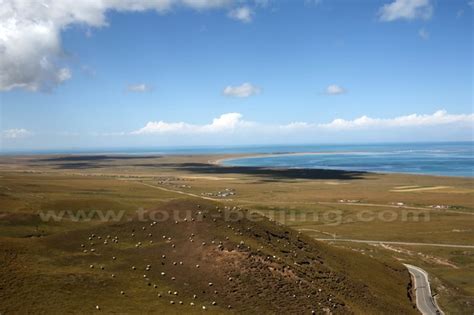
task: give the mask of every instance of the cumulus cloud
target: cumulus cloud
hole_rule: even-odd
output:
[[[249,23],[251,22],[253,18],[254,12],[250,7],[246,6],[242,6],[234,9],[229,12],[228,16],[233,19],[238,20],[245,23]]]
[[[255,122],[245,121],[241,113],[226,113],[214,119],[211,123],[202,125],[179,122],[152,121],[147,123],[144,127],[130,133],[134,135],[157,134],[219,134],[225,132],[231,132],[235,133],[244,132],[249,132],[254,135],[265,133],[268,134],[303,134],[308,135],[323,132],[327,132],[345,130],[378,130],[390,128],[396,128],[400,129],[419,127],[431,127],[451,125],[474,128],[474,114],[449,114],[444,110],[439,110],[432,114],[414,114],[390,118],[373,118],[366,116],[359,117],[353,120],[335,119],[332,122],[320,124],[301,121],[278,125],[272,125]]]
[[[452,124],[466,124],[473,128],[474,118],[474,114],[449,114],[444,110],[439,110],[432,114],[414,114],[385,119],[381,118],[373,118],[366,116],[362,116],[353,120],[335,119],[331,122],[326,124],[321,124],[318,126],[326,129],[341,130],[354,129],[396,127],[413,127],[434,126]]]
[[[131,92],[135,92],[140,93],[148,92],[152,91],[152,87],[149,85],[142,83],[140,84],[132,84],[127,86],[127,91]]]
[[[152,134],[175,133],[183,134],[184,133],[211,133],[232,131],[239,127],[247,127],[253,124],[242,120],[242,114],[238,113],[227,113],[215,118],[214,118],[212,122],[208,124],[200,125],[191,124],[183,122],[178,122],[150,121],[141,129],[131,132],[131,134]]]
[[[23,138],[28,136],[32,134],[31,132],[27,130],[22,128],[17,128],[19,129],[10,129],[2,131],[2,137],[6,139],[14,139]]]
[[[329,85],[325,90],[325,93],[329,95],[338,95],[343,94],[347,92],[346,89],[338,85],[334,84],[331,84],[333,85]]]
[[[397,20],[402,19],[409,20],[418,19],[430,19],[433,13],[433,7],[430,0],[396,0],[391,3],[383,5],[379,11],[379,17],[381,21],[388,22]]]
[[[224,88],[223,93],[223,94],[227,96],[234,97],[245,98],[250,96],[259,94],[262,90],[260,88],[250,83],[246,82],[238,86],[230,86],[230,85]]]
[[[235,0],[100,0],[88,1],[66,0],[46,0],[38,1],[16,0],[6,0],[1,2],[0,11],[0,91],[6,91],[16,88],[20,88],[32,91],[49,90],[73,77],[71,71],[67,66],[67,61],[61,45],[61,32],[68,27],[75,24],[85,26],[89,29],[107,26],[106,13],[111,10],[122,12],[128,11],[137,12],[152,10],[161,13],[165,13],[177,7],[185,7],[197,10],[212,9],[218,8],[229,9]],[[242,20],[251,19],[251,11],[242,10],[236,16]]]

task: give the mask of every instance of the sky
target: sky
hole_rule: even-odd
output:
[[[107,0],[85,1],[63,0],[0,0],[0,151],[92,148],[218,145],[352,143],[436,141],[472,141],[474,137],[473,90],[473,0],[291,0]]]

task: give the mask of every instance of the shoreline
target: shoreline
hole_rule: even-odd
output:
[[[251,154],[242,156],[222,158],[214,160],[209,160],[209,163],[216,166],[225,167],[239,167],[235,165],[226,165],[222,162],[249,158],[252,159],[267,158],[287,156],[297,156],[335,154],[343,154],[352,153],[349,151],[337,151],[335,152],[309,152],[269,153]],[[349,170],[338,168],[327,168],[321,167],[317,168],[299,167],[289,167],[267,166],[262,166],[264,167],[274,169],[307,169],[318,170],[316,169],[325,170],[339,171],[352,172],[358,172],[370,174],[384,174],[407,175],[425,176],[438,177],[461,178],[466,179],[474,179],[474,176],[454,175],[443,175],[435,174],[419,173],[403,172],[377,171],[355,170]],[[261,166],[245,166],[248,167],[263,167]]]

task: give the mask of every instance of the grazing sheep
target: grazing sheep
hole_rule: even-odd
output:
[[[98,305],[95,306],[96,310],[100,310],[100,306]]]
[[[190,302],[190,306],[194,306],[195,304],[192,302]]]
[[[164,276],[165,276],[165,272],[161,272],[161,275]]]
[[[132,266],[132,270],[136,270],[136,267],[134,266]]]
[[[209,286],[213,286],[213,283],[211,282],[208,283]]]
[[[196,268],[200,268],[200,265],[198,264],[196,264]]]
[[[217,305],[216,301],[214,301],[213,300],[212,305]]]
[[[120,294],[123,295],[126,293],[123,291],[121,291]]]
[[[202,306],[202,309],[205,310],[206,310],[206,306]]]
[[[162,297],[161,293],[158,293],[158,297],[161,298]]]
[[[170,304],[175,304],[175,302],[174,301],[170,301]]]
[[[92,263],[90,266],[91,269],[95,267],[94,266]]]
[[[114,256],[111,258],[114,260],[116,260],[116,257]]]
[[[112,274],[111,277],[114,278],[115,278],[115,274]]]
[[[178,303],[182,305],[184,303],[182,301],[178,301],[180,302]]]

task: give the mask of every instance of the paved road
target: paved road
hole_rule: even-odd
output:
[[[351,242],[371,244],[389,244],[398,245],[421,246],[429,246],[440,247],[459,248],[463,248],[474,249],[474,245],[449,244],[435,243],[429,243],[407,242],[390,241],[370,240],[348,239],[338,238],[314,238],[319,241],[342,242]]]
[[[418,310],[424,315],[431,315],[444,314],[442,310],[441,310],[432,296],[429,282],[428,275],[424,270],[418,267],[412,265],[404,264],[408,269],[414,280],[414,290],[416,297],[416,302]]]

